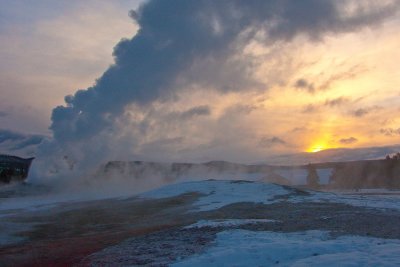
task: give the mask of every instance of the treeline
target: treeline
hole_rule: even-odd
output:
[[[333,168],[329,183],[329,186],[335,188],[346,188],[350,189],[367,188],[400,188],[400,155],[399,153],[391,157],[387,156],[385,160],[372,160],[352,162],[345,162],[338,164]]]

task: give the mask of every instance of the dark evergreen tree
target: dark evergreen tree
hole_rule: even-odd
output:
[[[319,177],[317,172],[315,168],[310,163],[307,168],[308,172],[307,179],[307,185],[311,188],[318,188],[319,186]]]

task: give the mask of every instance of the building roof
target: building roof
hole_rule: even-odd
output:
[[[17,163],[30,164],[34,158],[22,158],[15,156],[8,155],[2,154],[0,154],[0,162],[3,163]]]

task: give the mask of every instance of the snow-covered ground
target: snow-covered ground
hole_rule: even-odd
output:
[[[335,239],[330,238],[329,233],[324,231],[311,231],[291,233],[261,232],[257,232],[244,230],[227,230],[217,234],[217,238],[213,243],[213,245],[201,254],[194,255],[181,261],[175,262],[172,266],[179,267],[188,266],[192,267],[215,266],[328,266],[399,266],[400,260],[400,240],[395,240],[365,237],[355,236],[342,236]]]
[[[291,193],[290,191],[280,185],[257,182],[223,181],[208,180],[204,181],[189,182],[169,185],[140,195],[143,198],[163,198],[177,196],[183,194],[196,192],[202,194],[195,204],[199,211],[206,211],[220,208],[233,203],[244,202],[250,202],[268,204],[276,203],[280,201],[279,196],[287,195]],[[400,210],[400,195],[389,195],[385,194],[365,195],[357,194],[351,195],[338,192],[327,192],[307,191],[309,195],[290,195],[286,201],[293,203],[312,202],[325,202],[349,204],[354,206],[375,208]]]
[[[386,266],[398,266],[400,262],[400,232],[397,227],[400,217],[400,196],[382,191],[371,191],[353,194],[349,192],[320,192],[261,182],[232,180],[205,180],[173,184],[138,195],[120,196],[108,200],[81,202],[69,194],[41,199],[42,194],[32,195],[29,190],[17,193],[28,197],[21,198],[24,202],[8,202],[4,200],[0,202],[0,249],[7,249],[7,254],[0,255],[8,255],[9,263],[20,257],[13,246],[20,246],[22,251],[31,256],[21,261],[25,264],[41,255],[41,261],[45,262],[49,255],[55,255],[52,259],[58,261],[59,253],[66,253],[68,259],[85,249],[92,252],[84,259],[96,266],[132,266],[144,264],[183,266]],[[99,245],[97,238],[111,242]],[[10,188],[0,192],[5,197],[7,193]],[[36,197],[38,202],[29,204]],[[238,203],[220,210],[216,209]],[[25,208],[21,210],[10,210],[13,208]],[[58,243],[63,249],[55,248]],[[91,243],[85,243],[92,237]],[[57,202],[64,202],[59,207]],[[7,203],[7,208],[1,205]],[[265,205],[252,205],[258,203]]]
[[[164,198],[178,196],[182,194],[196,192],[202,194],[202,195],[194,205],[201,211],[207,211],[217,209],[233,203],[244,202],[249,202],[269,204],[276,202],[275,197],[288,194],[290,192],[280,185],[257,182],[235,181],[224,181],[206,180],[208,181],[189,182],[170,185],[139,195],[144,198]]]
[[[194,228],[215,227],[231,227],[244,225],[253,224],[264,223],[275,222],[275,220],[261,219],[223,219],[219,220],[201,220],[194,224],[184,227],[186,229]]]
[[[205,211],[217,209],[229,204],[241,202],[250,202],[268,204],[275,203],[281,201],[278,197],[290,194],[286,200],[293,203],[310,202],[323,202],[342,203],[361,207],[365,207],[400,210],[400,192],[396,191],[377,189],[364,190],[357,192],[344,191],[326,192],[308,191],[309,195],[290,195],[291,191],[285,187],[279,185],[254,181],[224,180],[205,180],[201,181],[196,181],[172,184],[145,193],[139,194],[139,198],[153,198],[157,199],[178,196],[182,194],[195,192],[201,195],[194,205],[197,211]],[[120,194],[99,193],[95,190],[91,191],[79,192],[70,192],[52,193],[22,185],[12,185],[16,188],[24,189],[22,193],[20,191],[17,195],[4,198],[0,198],[0,217],[3,216],[1,211],[22,209],[31,210],[51,209],[61,203],[69,203],[91,200],[120,197],[122,199],[134,196],[127,191]],[[0,191],[0,197],[10,188],[4,187]],[[32,193],[28,191],[33,191],[37,190],[42,192]]]
[[[389,209],[400,210],[400,195],[394,195],[396,194],[389,195],[385,193],[381,194],[366,195],[362,194],[352,194],[339,192],[324,192],[308,191],[311,195],[301,196],[294,196],[290,197],[289,201],[293,203],[310,202],[322,202],[341,203],[359,207],[363,207],[383,209]]]

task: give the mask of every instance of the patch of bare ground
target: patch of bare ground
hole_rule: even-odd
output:
[[[141,236],[128,239],[118,245],[110,247],[93,254],[85,259],[81,265],[86,266],[135,266],[139,265],[154,266],[167,266],[175,261],[203,251],[214,242],[217,233],[224,230],[237,228],[258,231],[293,232],[311,230],[322,230],[331,231],[332,238],[341,235],[357,235],[400,239],[400,231],[398,227],[400,220],[400,214],[388,213],[384,211],[354,207],[342,204],[326,203],[305,203],[295,204],[286,202],[269,205],[246,203],[236,203],[214,211],[197,213],[195,217],[209,220],[230,219],[268,219],[277,220],[272,222],[223,227],[181,228],[171,228]]]
[[[69,266],[79,263],[84,257],[101,249],[118,243],[132,236],[138,236],[166,229],[189,224],[195,222],[196,218],[187,215],[188,210],[193,202],[198,198],[199,194],[191,193],[175,197],[155,200],[132,199],[120,200],[116,199],[68,204],[49,210],[37,212],[27,212],[9,217],[1,218],[10,222],[18,223],[35,224],[29,231],[22,232],[17,235],[25,238],[25,241],[16,244],[0,247],[0,266]]]
[[[80,266],[138,266],[142,265],[151,266],[166,266],[175,261],[201,252],[214,240],[216,235],[223,228],[191,229],[173,228],[129,239],[115,246],[109,247],[91,255],[82,261]]]
[[[382,238],[387,238],[400,239],[400,230],[398,226],[400,223],[400,215],[398,212],[378,210],[335,203],[298,203],[282,202],[269,205],[265,205],[252,203],[238,203],[227,206],[207,215],[207,219],[236,218],[252,218],[263,219],[263,218],[275,220],[275,222],[254,224],[239,227],[245,229],[261,231],[292,232],[311,230],[323,230],[330,231],[335,235],[353,235],[370,236]]]

